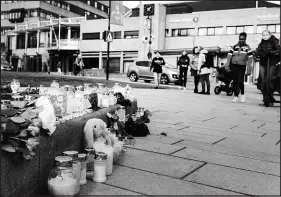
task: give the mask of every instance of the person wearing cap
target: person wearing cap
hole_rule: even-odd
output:
[[[151,71],[153,72],[155,84],[155,89],[158,89],[159,87],[159,81],[162,71],[162,66],[166,65],[165,64],[165,62],[163,58],[164,57],[161,57],[159,52],[157,51],[156,52],[155,51],[156,57],[153,58],[150,70]]]
[[[183,50],[182,55],[179,59],[177,64],[179,67],[179,75],[180,89],[185,89],[186,91],[187,75],[188,68],[190,64],[190,59],[187,54],[185,50]]]

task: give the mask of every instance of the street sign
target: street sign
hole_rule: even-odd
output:
[[[104,31],[104,41],[109,42],[113,42],[113,39],[112,32],[108,31]]]

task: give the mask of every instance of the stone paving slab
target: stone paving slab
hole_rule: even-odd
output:
[[[175,153],[171,155],[173,155],[189,159],[192,159],[209,163],[218,164],[236,168],[238,168],[262,173],[267,174],[275,175],[280,177],[280,164],[269,162],[252,159],[226,154],[215,152],[214,152],[207,150],[202,150],[189,147],[185,149]]]
[[[280,195],[280,177],[272,176],[259,173],[253,172],[221,166],[209,164],[207,164],[192,174],[184,179],[187,180],[212,186],[214,186],[239,192],[246,194],[255,195]]]
[[[137,138],[136,143],[133,147],[134,149],[150,151],[152,152],[166,154],[170,154],[182,149],[184,147],[178,146],[170,145],[156,142],[143,140],[138,139]]]
[[[219,145],[220,145],[232,148],[243,148],[247,150],[251,150],[254,146],[256,151],[267,152],[269,152],[277,155],[280,154],[280,147],[275,145],[274,143],[270,143],[255,139],[256,138],[251,139],[239,138],[226,138],[226,139],[217,143]]]
[[[204,143],[197,142],[191,141],[183,141],[176,144],[175,145],[183,147],[187,147],[210,151],[220,153],[232,155],[240,156],[242,157],[256,159],[256,160],[272,162],[280,164],[280,155],[278,155],[266,152],[262,152],[254,150],[246,150],[242,148],[238,148],[236,149],[219,145],[215,144],[215,145]]]
[[[198,168],[204,164],[206,163],[202,162],[199,162],[180,158],[172,157],[171,156],[154,153],[139,150],[131,149],[127,149],[126,153],[118,160],[117,164],[124,166],[142,170],[162,175],[165,175],[170,177],[179,178],[179,179],[183,177],[192,171]],[[143,158],[140,161],[139,158]]]
[[[128,190],[119,188],[101,183],[96,183],[90,180],[87,180],[87,184],[80,187],[80,191],[78,196],[87,196],[106,195],[115,195],[113,196],[120,195],[143,195],[138,193],[129,191]]]
[[[170,145],[175,143],[179,141],[181,139],[173,138],[161,135],[148,135],[144,137],[135,137],[135,139],[145,140],[150,141],[157,142],[165,144],[170,144]]]
[[[202,185],[164,176],[129,168],[127,167],[117,166],[112,175],[107,179],[106,183],[117,187],[129,189],[129,190],[149,195],[202,195],[206,194],[211,195],[237,195],[236,193],[214,188]]]

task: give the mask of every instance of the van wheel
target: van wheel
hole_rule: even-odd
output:
[[[168,84],[169,82],[168,76],[164,74],[162,75],[161,75],[160,79],[160,83],[163,84]]]
[[[138,78],[136,73],[134,72],[132,72],[129,76],[130,81],[135,82],[137,82]]]
[[[148,80],[144,80],[145,83],[150,83],[152,81]]]

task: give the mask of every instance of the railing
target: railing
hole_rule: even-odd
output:
[[[64,50],[78,50],[80,45],[80,41],[75,39],[69,39],[71,40],[65,39],[61,39],[59,42],[59,49]],[[50,46],[49,49],[58,49],[57,45],[53,46],[53,44],[51,48]]]
[[[76,17],[74,18],[69,18],[51,19],[47,21],[41,21],[34,23],[19,24],[15,24],[15,30],[23,30],[32,29],[40,27],[48,26],[52,24],[58,24],[60,22],[67,25],[68,24],[80,24],[81,22],[81,21],[85,20],[85,17]]]

